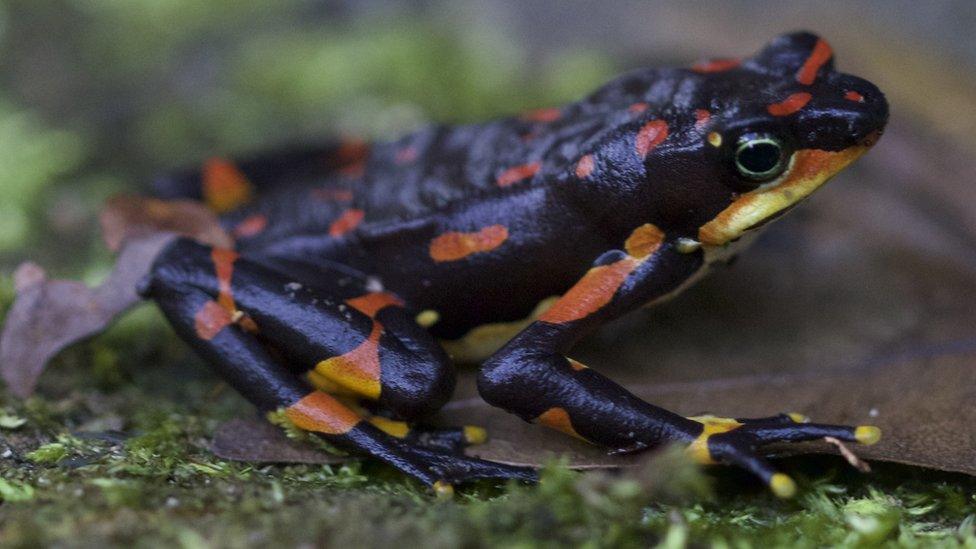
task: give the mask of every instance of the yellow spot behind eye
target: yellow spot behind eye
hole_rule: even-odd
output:
[[[440,318],[438,311],[428,309],[419,313],[415,318],[416,323],[422,327],[429,328],[438,322]]]
[[[856,427],[854,434],[856,441],[865,445],[873,445],[880,441],[881,435],[881,430],[875,426],[864,425]]]
[[[707,140],[710,145],[717,148],[721,146],[723,141],[721,134],[717,132],[710,132],[707,136]]]
[[[770,479],[769,484],[770,488],[777,497],[784,499],[792,498],[796,492],[796,484],[789,476],[783,473],[774,473]]]

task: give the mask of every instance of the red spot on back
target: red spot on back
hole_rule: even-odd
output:
[[[252,186],[240,169],[230,161],[220,158],[212,158],[205,163],[202,170],[202,192],[204,200],[208,206],[219,213],[226,212],[236,208],[249,200],[252,194]]]
[[[628,112],[634,114],[638,114],[642,113],[647,110],[649,106],[648,103],[642,102],[631,104],[628,108]]]
[[[523,113],[519,118],[526,121],[543,123],[556,121],[562,117],[562,111],[558,108],[545,108],[541,109],[536,109]]]
[[[329,227],[329,235],[332,237],[338,237],[343,235],[354,229],[360,224],[364,217],[364,211],[360,209],[351,208],[344,211]]]
[[[865,101],[864,96],[856,91],[847,91],[843,97],[847,100],[862,103]]]
[[[335,150],[334,157],[337,162],[341,164],[356,163],[364,160],[368,154],[370,146],[366,141],[359,139],[350,139],[341,143],[339,147]]]
[[[346,300],[347,304],[373,319],[381,309],[389,306],[403,307],[404,302],[394,295],[386,292],[372,292],[364,295]]]
[[[768,112],[775,116],[786,116],[797,112],[803,108],[812,98],[812,94],[805,92],[799,92],[791,95],[781,102],[772,104],[767,107]]]
[[[818,71],[833,55],[831,46],[824,40],[818,39],[810,55],[796,74],[796,80],[803,85],[811,85],[815,80]]]
[[[696,121],[695,125],[697,129],[703,129],[708,123],[711,117],[711,113],[705,109],[696,109],[695,112]]]
[[[737,67],[741,64],[741,60],[737,58],[721,58],[717,59],[713,59],[696,63],[692,65],[691,69],[696,72],[701,73],[710,73],[721,72],[733,69]]]
[[[502,225],[490,225],[476,232],[447,232],[438,236],[431,241],[429,248],[429,255],[436,262],[456,261],[477,253],[487,252],[495,249],[502,245],[508,238],[508,229]]]
[[[498,176],[496,182],[499,187],[506,187],[523,180],[533,177],[541,168],[541,163],[537,161],[532,163],[517,166],[507,169]]]
[[[594,158],[592,154],[587,154],[580,158],[575,169],[575,175],[580,179],[586,179],[592,174],[595,164]]]
[[[219,332],[232,323],[232,318],[230,312],[215,301],[208,300],[194,316],[194,326],[195,332],[199,338],[209,341],[215,337]]]
[[[646,123],[639,131],[635,140],[635,148],[638,155],[643,160],[652,150],[666,139],[668,135],[668,124],[663,120],[653,120]]]
[[[268,221],[267,216],[260,214],[254,214],[246,218],[236,225],[233,230],[233,235],[238,238],[245,238],[252,237],[260,233],[267,227]]]

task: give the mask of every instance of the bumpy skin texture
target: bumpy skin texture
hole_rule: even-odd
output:
[[[237,162],[218,159],[156,182],[159,196],[201,198],[221,213],[226,227],[238,238],[235,252],[215,250],[182,239],[159,256],[142,292],[158,302],[179,333],[254,403],[265,410],[283,409],[293,422],[330,440],[379,457],[428,482],[492,475],[531,478],[531,473],[429,449],[384,435],[359,414],[324,392],[371,402],[387,416],[410,421],[437,409],[450,395],[454,378],[451,362],[436,340],[467,349],[487,325],[524,320],[547,298],[562,296],[482,364],[478,387],[488,403],[616,451],[633,451],[670,441],[684,441],[699,460],[730,462],[745,466],[785,493],[782,479],[755,452],[762,443],[829,436],[868,443],[877,436],[873,430],[797,423],[786,415],[756,420],[682,417],[642,401],[608,379],[565,356],[575,342],[601,324],[689,285],[716,258],[733,252],[738,240],[792,207],[875,142],[887,121],[887,105],[881,92],[866,80],[834,71],[831,47],[813,34],[797,33],[778,38],[751,59],[706,61],[691,68],[641,69],[623,75],[576,103],[476,125],[427,128],[386,144],[350,142],[266,155]],[[739,142],[756,133],[775,137],[789,156],[789,166],[776,178],[760,181],[742,175],[734,159]]]

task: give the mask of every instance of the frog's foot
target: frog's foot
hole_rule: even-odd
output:
[[[738,419],[709,416],[699,416],[688,418],[704,425],[703,431],[688,447],[689,454],[700,463],[726,463],[740,466],[748,470],[767,483],[777,496],[785,498],[793,496],[796,490],[793,480],[785,474],[775,470],[758,452],[760,447],[777,442],[797,442],[832,437],[839,440],[870,445],[879,441],[882,432],[877,427],[864,425],[856,427],[809,423],[806,417],[799,414],[783,414],[766,418]]]
[[[371,424],[388,434],[397,438],[426,448],[437,449],[459,454],[468,446],[482,444],[487,440],[487,433],[483,428],[471,425],[459,427],[436,427],[390,419],[379,415],[375,415],[368,418]]]

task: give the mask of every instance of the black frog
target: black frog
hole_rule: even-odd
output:
[[[832,437],[871,445],[881,436],[877,428],[811,424],[796,413],[753,419],[681,416],[642,401],[603,375],[566,356],[579,339],[607,321],[684,289],[717,262],[734,255],[758,230],[802,200],[874,145],[886,124],[889,109],[882,93],[868,81],[835,71],[831,46],[811,33],[794,33],[777,38],[752,58],[712,60],[689,68],[640,69],[624,74],[575,103],[475,125],[429,127],[389,142],[343,142],[232,161],[219,158],[156,181],[160,197],[201,199],[215,209],[236,240],[235,248],[214,248],[188,238],[175,239],[159,255],[140,292],[157,303],[179,334],[242,394],[262,410],[347,449],[378,458],[446,493],[454,483],[481,477],[535,478],[532,470],[464,457],[462,447],[485,438],[479,428],[427,429],[416,423],[448,401],[455,383],[453,360],[479,361],[478,389],[487,403],[619,453],[637,451],[667,442],[685,443],[695,460],[739,465],[755,473],[782,497],[794,493],[794,483],[763,460],[760,450],[767,443]]]

